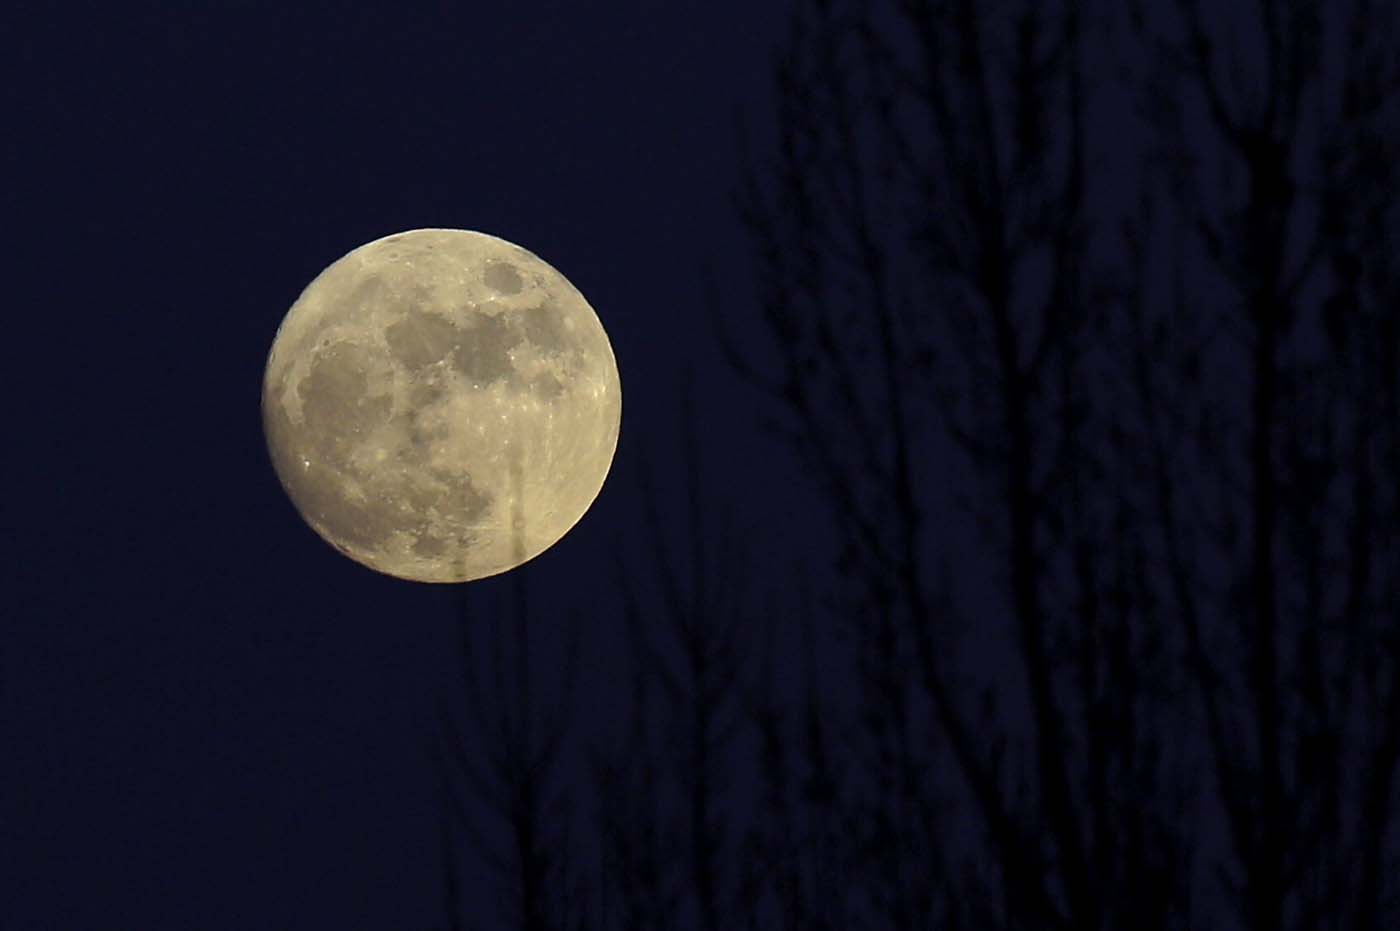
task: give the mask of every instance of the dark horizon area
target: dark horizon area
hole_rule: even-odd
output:
[[[1400,925],[1400,491],[1400,111],[1400,21],[1384,2],[793,0],[769,4],[572,4],[163,2],[12,4],[1,17],[17,77],[4,84],[7,270],[21,284],[8,316],[5,599],[0,602],[0,930],[321,928],[464,931],[897,931],[971,929],[1383,931]],[[316,275],[355,247],[423,226],[480,230],[526,247],[564,274],[597,311],[615,353],[623,392],[620,446],[598,500],[564,539],[514,572],[462,585],[422,585],[377,574],[334,551],[301,520],[274,472],[261,430],[262,371],[282,316]]]

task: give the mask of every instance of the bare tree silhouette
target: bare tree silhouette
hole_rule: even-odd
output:
[[[647,566],[617,563],[630,655],[631,713],[620,735],[590,746],[597,862],[581,869],[553,777],[568,705],[542,713],[530,685],[527,615],[478,632],[493,644],[489,690],[471,675],[472,708],[488,751],[473,758],[445,714],[444,787],[468,787],[502,816],[513,843],[503,857],[462,810],[443,835],[452,856],[459,829],[497,862],[514,928],[728,929],[1366,929],[1400,925],[1400,823],[1395,808],[1400,747],[1400,262],[1395,192],[1400,163],[1400,46],[1394,12],[1371,0],[1270,0],[1212,8],[1196,0],[1098,10],[1078,0],[796,0],[791,30],[775,63],[776,135],[762,150],[749,138],[736,204],[756,257],[757,310],[772,343],[745,347],[715,315],[730,363],[767,397],[776,429],[808,468],[841,539],[829,585],[799,572],[759,580],[704,475],[688,380],[682,405],[683,513],[669,513],[653,474],[643,470]],[[774,586],[761,612],[753,588]]]
[[[588,926],[587,874],[577,866],[578,855],[571,834],[575,796],[559,785],[554,773],[571,716],[579,650],[579,622],[573,617],[562,675],[551,673],[548,679],[562,683],[554,706],[546,708],[538,693],[539,670],[532,668],[529,614],[524,583],[517,575],[508,625],[497,610],[482,618],[468,617],[464,597],[457,629],[467,708],[474,727],[465,731],[445,703],[440,705],[440,739],[432,748],[448,803],[447,834],[449,847],[448,870],[455,870],[455,827],[465,834],[480,857],[499,879],[507,926],[525,931],[570,931]],[[493,813],[505,829],[504,849],[478,821],[484,808]],[[456,922],[455,873],[449,873],[445,886],[451,918]],[[487,652],[485,669],[476,641],[485,639]]]
[[[1394,256],[1369,244],[1395,237],[1397,50],[1393,11],[1368,2],[1332,4],[1266,0],[1233,20],[1192,0],[1178,0],[1169,22],[1135,10],[1137,30],[1154,53],[1143,97],[1163,184],[1144,194],[1144,207],[1128,228],[1137,271],[1132,277],[1134,363],[1159,528],[1168,558],[1161,590],[1184,634],[1205,725],[1213,787],[1229,837],[1220,865],[1240,926],[1254,928],[1390,928],[1398,920],[1384,862],[1393,863],[1397,685],[1394,651],[1386,648],[1395,620],[1393,503],[1376,481],[1393,459],[1395,420],[1384,413],[1394,390]],[[1170,239],[1169,296],[1155,301],[1149,250],[1153,235]]]
[[[896,814],[901,825],[922,823],[918,879],[885,899],[888,927],[928,927],[932,923],[1077,928],[1178,926],[1169,903],[1185,898],[1190,850],[1176,825],[1183,802],[1180,764],[1164,737],[1173,672],[1133,588],[1144,548],[1112,487],[1102,369],[1111,352],[1106,321],[1110,296],[1087,286],[1098,277],[1087,198],[1085,29],[1079,3],[870,2],[799,3],[792,35],[776,70],[779,114],[776,159],[770,170],[751,169],[738,200],[756,248],[762,309],[781,361],[772,378],[726,337],[732,362],[786,411],[786,434],[822,483],[842,532],[864,648],[887,656],[889,698],[880,718],[902,748],[873,770],[910,799]],[[973,481],[969,504],[1000,573],[1005,602],[965,617],[950,558],[970,542],[930,532],[930,516],[957,502],[931,493],[962,462]],[[1020,683],[970,681],[955,644],[969,625],[989,623],[1002,616]],[[938,768],[958,774],[958,804],[978,815],[976,851],[952,860],[932,790]],[[927,890],[943,881],[955,906],[932,909]],[[934,726],[915,732],[915,697]],[[1114,548],[1102,545],[1114,526],[1130,528]],[[997,903],[974,911],[968,889]]]
[[[739,695],[747,658],[745,560],[725,511],[707,503],[691,376],[686,372],[681,405],[682,460],[686,466],[683,516],[663,514],[653,477],[644,464],[640,479],[652,564],[639,576],[656,579],[654,598],[645,596],[619,554],[618,579],[635,670],[633,722],[628,741],[608,759],[599,756],[598,771],[614,814],[619,790],[631,776],[650,810],[631,813],[631,826],[611,820],[604,833],[615,839],[617,863],[630,865],[629,875],[620,876],[632,915],[625,927],[659,927],[664,925],[634,923],[649,909],[653,920],[709,931],[731,928],[735,906],[732,832],[729,827],[735,803],[728,795],[734,765],[732,743],[744,720]],[[658,900],[657,845],[674,851],[674,868],[685,892],[673,901]],[[669,527],[683,522],[688,548],[682,556],[671,552]],[[638,773],[616,759],[620,752],[633,760],[654,755],[663,765],[647,762]],[[673,799],[657,791],[661,781],[677,790]],[[636,820],[666,825],[660,834]],[[640,845],[647,855],[638,858],[633,848]],[[672,801],[680,817],[668,817]],[[653,704],[657,713],[650,721],[647,712]],[[711,533],[711,516],[720,525]]]
[[[634,654],[631,665],[631,701],[628,731],[614,743],[595,744],[591,761],[597,792],[595,819],[600,841],[598,927],[637,931],[678,928],[681,895],[675,878],[679,866],[665,822],[667,814],[663,794],[667,775],[663,770],[649,714],[653,684],[646,671],[644,660]]]
[[[816,627],[809,586],[799,573],[798,623],[802,660],[801,700],[794,710],[777,689],[781,614],[772,604],[764,615],[759,675],[744,698],[759,741],[756,762],[761,773],[760,804],[747,829],[741,850],[743,867],[738,896],[741,912],[751,928],[838,929],[859,927],[852,900],[861,858],[861,828],[848,767],[841,764],[840,750],[849,731],[845,710],[824,698],[815,657]]]
[[[907,650],[932,721],[936,763],[962,776],[960,807],[976,813],[982,846],[963,861],[995,902],[980,913],[930,912],[888,896],[887,926],[1133,927],[1370,928],[1393,926],[1397,725],[1395,498],[1385,476],[1396,468],[1396,261],[1397,50],[1394,12],[1376,4],[1272,0],[1236,7],[1175,0],[1170,13],[1130,4],[1129,79],[1149,141],[1138,172],[1131,125],[1089,119],[1110,64],[1086,39],[1122,42],[1081,3],[801,2],[776,73],[778,131],[772,163],[750,167],[738,203],[756,250],[761,312],[775,341],[776,373],[727,340],[732,362],[778,403],[781,429],[819,479],[848,546],[842,556],[866,652]],[[1023,688],[967,680],[972,663],[956,649],[961,599],[948,553],[971,542],[930,532],[932,477],[970,476],[971,500],[1006,599],[981,613],[1002,617]],[[931,886],[964,882],[946,845],[917,861]],[[1089,163],[1093,151],[1127,180],[1095,187]],[[887,756],[873,769],[888,798],[901,762]],[[899,698],[887,702],[882,722],[896,731],[910,719]]]

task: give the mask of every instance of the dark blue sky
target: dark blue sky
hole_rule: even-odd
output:
[[[1372,385],[1387,385],[1392,301],[1373,227],[1394,181],[1390,122],[1381,106],[1347,117],[1371,77],[1354,64],[1395,57],[1370,15],[1319,33],[1309,4],[1215,4],[1204,36],[1220,38],[1224,109],[1129,34],[1136,3],[1085,31],[1086,202],[1083,230],[1049,199],[1043,229],[1021,244],[1034,248],[1010,259],[1004,233],[1039,226],[1040,191],[1058,192],[1059,131],[1075,111],[1050,65],[1004,127],[1020,167],[996,176],[998,95],[978,88],[971,16],[901,33],[952,103],[926,139],[915,129],[909,175],[918,189],[872,185],[868,241],[894,258],[843,257],[844,152],[880,155],[862,120],[847,124],[824,22],[791,62],[790,161],[764,176],[793,227],[772,240],[771,306],[790,314],[811,436],[833,444],[851,477],[847,571],[869,590],[844,606],[822,503],[792,456],[760,429],[761,400],[730,372],[708,327],[704,270],[740,343],[763,353],[750,246],[728,195],[741,180],[735,117],[742,111],[760,161],[774,152],[772,52],[791,1],[469,3],[464,0],[12,0],[0,10],[0,931],[443,928],[439,709],[466,723],[457,632],[485,638],[526,592],[539,707],[566,700],[575,714],[557,784],[581,804],[574,837],[589,844],[592,778],[584,751],[630,723],[623,580],[642,595],[642,630],[666,621],[655,562],[684,550],[692,514],[733,519],[738,573],[711,562],[711,590],[742,575],[755,602],[748,613],[704,609],[705,618],[815,619],[827,755],[812,735],[808,763],[829,758],[859,793],[813,818],[856,813],[833,846],[870,847],[859,856],[893,887],[903,869],[888,869],[859,804],[867,787],[938,854],[995,853],[992,874],[970,859],[938,893],[969,926],[1016,899],[1033,913],[1098,914],[1091,885],[1132,925],[1171,856],[1194,923],[1234,905],[1226,884],[1253,870],[1258,888],[1238,901],[1266,911],[1291,897],[1283,865],[1297,854],[1297,888],[1329,895],[1383,817],[1320,828],[1315,845],[1274,827],[1290,804],[1301,811],[1350,809],[1346,779],[1313,778],[1305,743],[1340,722],[1334,772],[1385,775],[1395,728],[1374,749],[1350,723],[1372,711],[1366,689],[1341,688],[1335,709],[1296,682],[1351,682],[1350,658],[1373,656],[1372,689],[1389,697],[1386,644],[1397,562],[1384,480],[1367,464]],[[377,574],[336,553],[301,521],[271,467],[261,434],[263,364],[281,320],[302,289],[329,264],[367,241],[419,226],[474,228],[519,243],[557,268],[588,298],[611,337],[624,389],[620,444],[612,471],[592,510],[559,544],[514,573],[462,586],[418,585]],[[884,426],[907,421],[874,379],[860,330],[890,280],[891,305],[909,313],[900,353],[926,407],[909,411],[914,462],[897,470]],[[924,764],[882,753],[889,709],[905,720],[902,687],[941,708],[929,750],[927,800],[950,804],[947,823],[907,818],[917,799],[858,784]],[[1270,10],[1298,7],[1282,47],[1324,92],[1298,111],[1300,141],[1275,140]],[[1293,585],[1325,585],[1336,559],[1327,540],[1359,540],[1347,626],[1291,603]],[[701,713],[646,746],[620,745],[639,771],[659,759],[683,782],[707,768]],[[481,929],[498,927],[502,891],[459,834],[462,911]],[[1291,258],[1278,222],[1303,230],[1335,199],[1318,262],[1293,297],[1276,288]],[[704,487],[695,507],[688,500],[681,389],[692,372]],[[728,771],[725,802],[743,805],[783,769],[757,754]],[[514,658],[482,656],[482,706],[513,702]],[[1239,697],[1239,728],[1209,731],[1195,701],[1217,693]],[[747,670],[780,689],[802,683],[798,650],[780,648],[772,665]],[[618,822],[660,822],[632,783],[611,799]],[[914,260],[950,261],[978,293],[965,302]],[[907,613],[923,667],[903,683],[898,626]],[[1031,61],[1042,25],[1059,17],[1001,23]],[[561,695],[569,623],[581,634],[577,691]],[[640,705],[656,718],[713,710],[739,693],[723,688],[714,703]],[[908,530],[906,557],[881,558],[867,543]],[[488,842],[504,834],[479,796],[467,801]],[[988,785],[1018,830],[1003,834],[980,790]],[[659,541],[649,533],[642,477],[656,488]],[[1091,874],[1079,874],[1075,833],[1094,838]],[[944,755],[939,740],[968,732],[974,752]],[[904,69],[872,69],[867,102]],[[469,727],[459,749],[469,761],[489,748]],[[1133,235],[1143,241],[1141,292],[1134,291]],[[1239,793],[1217,791],[1218,773],[1240,772]],[[817,778],[791,781],[825,807]]]
[[[766,119],[768,50],[780,33],[782,3],[289,3],[207,0],[199,3],[10,3],[0,28],[15,75],[4,83],[3,182],[7,300],[5,351],[5,593],[0,632],[0,928],[426,928],[439,919],[438,804],[427,754],[435,698],[453,692],[451,591],[382,578],[333,552],[300,521],[271,471],[259,427],[260,376],[277,324],[302,288],[326,265],[359,244],[402,229],[430,226],[476,228],[521,243],[561,270],[589,298],[611,336],[624,386],[624,418],[617,462],[597,504],[564,541],[522,570],[546,641],[560,606],[607,603],[616,553],[643,554],[636,467],[645,446],[668,509],[678,502],[680,371],[693,365],[714,505],[734,511],[764,573],[819,537],[780,450],[759,433],[751,399],[725,370],[705,324],[700,271],[710,263],[740,318],[749,295],[746,251],[726,195],[736,180],[734,113]],[[620,674],[621,632],[589,626],[581,682],[588,723],[607,725],[612,708],[604,686]],[[477,583],[469,596],[486,610],[508,581]]]

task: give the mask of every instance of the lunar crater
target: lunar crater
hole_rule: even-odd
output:
[[[513,266],[504,262],[494,261],[488,263],[483,272],[483,280],[487,286],[497,292],[507,295],[514,295],[520,293],[524,283],[520,272]]]

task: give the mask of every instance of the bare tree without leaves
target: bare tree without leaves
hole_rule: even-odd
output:
[[[1091,90],[1084,3],[888,2],[800,3],[792,36],[777,69],[779,126],[774,163],[752,172],[739,200],[759,258],[760,304],[782,363],[775,378],[735,350],[734,361],[786,411],[790,438],[823,484],[849,550],[844,554],[868,620],[867,643],[889,642],[894,625],[932,719],[941,766],[958,774],[962,805],[976,813],[981,846],[966,862],[994,866],[974,881],[998,903],[981,914],[945,917],[1023,927],[1191,927],[1193,837],[1182,826],[1190,789],[1186,712],[1174,700],[1185,680],[1179,638],[1149,584],[1157,548],[1130,487],[1135,453],[1125,431],[1115,314],[1121,312],[1098,243],[1104,236],[1088,206]],[[993,618],[958,618],[946,551],[960,543],[929,534],[931,512],[950,504],[924,492],[962,463],[1005,597],[998,607],[1020,682],[968,682],[954,649],[961,626]],[[925,856],[929,883],[960,883],[946,856]],[[890,909],[891,926],[908,927],[929,920],[912,902]]]
[[[794,572],[795,603],[756,611],[736,531],[712,515],[688,393],[683,412],[684,515],[667,514],[658,487],[645,481],[648,568],[618,563],[631,660],[631,710],[620,736],[591,747],[597,863],[581,870],[553,773],[568,705],[544,709],[533,689],[526,612],[476,631],[495,653],[483,674],[474,641],[463,642],[478,740],[467,741],[448,714],[439,768],[461,814],[443,835],[450,853],[463,833],[496,865],[511,927],[823,931],[946,929],[1302,929],[1374,931],[1400,926],[1400,485],[1400,207],[1400,39],[1394,12],[1375,0],[1098,5],[1076,0],[796,0],[791,29],[775,61],[776,135],[746,143],[737,207],[756,259],[757,310],[772,344],[758,352],[719,327],[731,363],[767,397],[773,425],[809,470],[841,538],[829,591]],[[499,851],[469,816],[463,789],[497,813],[511,844]],[[794,651],[802,668],[793,695],[778,687],[778,666]],[[1104,117],[1124,88],[1136,107]]]
[[[449,804],[448,843],[459,831],[497,878],[506,926],[524,931],[568,931],[588,927],[587,874],[577,866],[579,857],[571,832],[575,795],[559,785],[554,774],[571,717],[579,647],[577,617],[572,624],[562,674],[548,673],[548,681],[562,683],[554,705],[547,708],[538,693],[541,671],[532,666],[528,608],[523,581],[517,579],[509,622],[497,610],[481,618],[467,616],[464,598],[457,636],[466,694],[465,708],[474,727],[464,729],[446,703],[440,706],[441,736],[433,751]],[[494,815],[503,831],[493,832],[478,822],[483,810]],[[452,893],[455,876],[449,876],[446,888]],[[492,834],[504,834],[505,844],[497,843]]]
[[[887,642],[894,623],[935,726],[922,746],[961,781],[960,807],[976,813],[981,844],[957,870],[952,851],[920,859],[930,885],[990,895],[979,914],[934,911],[943,926],[1378,928],[1396,924],[1396,765],[1400,736],[1396,627],[1397,433],[1397,95],[1400,73],[1394,11],[1374,2],[1207,5],[1194,0],[1126,8],[1128,78],[1149,144],[1134,150],[1131,125],[1097,140],[1088,114],[1108,82],[1106,10],[1086,3],[803,1],[777,68],[778,130],[771,163],[752,165],[738,200],[758,257],[759,309],[775,339],[776,372],[731,344],[731,360],[774,399],[786,435],[819,479],[847,546],[842,556],[867,645]],[[987,612],[1003,617],[1020,685],[967,681],[956,595],[946,556],[964,543],[929,532],[937,502],[924,489],[966,475],[1006,603]],[[1113,173],[1129,176],[1135,201],[1098,209]],[[905,904],[885,910],[889,927],[911,927],[925,917]]]
[[[734,760],[733,742],[745,719],[739,697],[747,657],[746,562],[725,512],[706,504],[702,459],[690,377],[687,372],[681,407],[684,515],[664,514],[652,475],[643,466],[641,482],[652,565],[641,574],[656,581],[655,598],[648,598],[636,584],[637,575],[619,560],[618,579],[633,658],[640,680],[635,685],[635,701],[658,698],[656,719],[647,721],[647,707],[636,708],[631,740],[621,748],[625,754],[656,754],[670,772],[643,771],[643,788],[653,793],[658,775],[677,790],[673,799],[653,795],[654,809],[645,816],[662,818],[669,828],[648,841],[670,847],[687,893],[665,911],[678,910],[668,918],[703,931],[722,931],[732,926],[735,904],[732,830],[734,800],[729,796]],[[682,524],[688,546],[684,555],[672,552],[669,527]],[[615,763],[599,769],[611,794],[626,770]],[[636,895],[655,883],[638,875],[627,880]],[[632,860],[634,867],[655,870],[657,863]],[[679,818],[667,818],[668,801],[678,807]]]
[[[1159,171],[1127,233],[1135,260],[1128,306],[1140,416],[1153,509],[1167,560],[1161,591],[1184,635],[1204,725],[1213,792],[1229,835],[1218,865],[1239,926],[1250,928],[1378,928],[1395,926],[1395,771],[1400,742],[1400,668],[1392,645],[1396,619],[1395,500],[1384,475],[1395,474],[1395,449],[1396,257],[1380,243],[1395,239],[1400,55],[1393,11],[1380,4],[1267,0],[1224,14],[1194,0],[1178,0],[1169,19],[1140,7],[1133,17],[1149,63],[1141,95]],[[1169,240],[1170,268],[1160,277],[1150,270],[1153,238]]]

